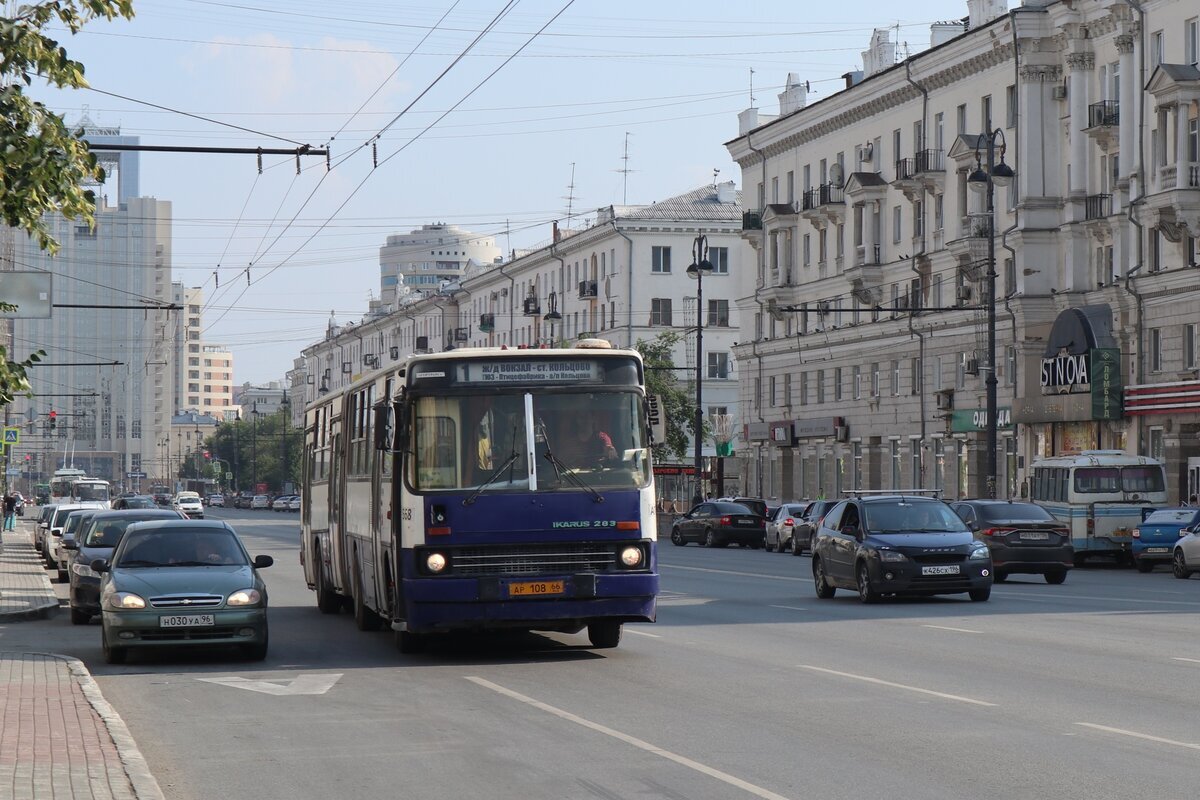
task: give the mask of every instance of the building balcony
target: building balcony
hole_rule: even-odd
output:
[[[1182,241],[1182,237],[1200,235],[1200,162],[1182,162],[1158,167],[1158,191],[1148,194],[1145,199],[1146,208],[1151,212],[1152,225],[1158,228],[1167,240],[1174,243]]]
[[[595,299],[598,295],[597,281],[593,280],[584,280],[579,282],[578,289],[578,295],[579,299]]]
[[[1092,139],[1098,143],[1105,152],[1116,143],[1119,137],[1119,102],[1109,100],[1095,103],[1088,106],[1088,123],[1085,133]]]
[[[1104,219],[1112,214],[1112,194],[1097,194],[1095,195],[1088,195],[1085,199],[1085,220],[1099,220]]]
[[[878,262],[878,248],[876,245],[876,261],[869,263],[861,263],[845,270],[844,275],[849,283],[851,291],[861,304],[869,306],[880,304],[882,298],[883,268]]]
[[[800,216],[819,227],[839,224],[845,220],[845,195],[842,187],[831,183],[827,183],[805,191],[803,196],[800,211]]]

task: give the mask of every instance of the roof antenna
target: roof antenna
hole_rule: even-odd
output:
[[[750,100],[750,107],[754,107],[756,100],[754,93],[753,78],[755,71],[753,68],[749,68],[750,76],[749,80]]]

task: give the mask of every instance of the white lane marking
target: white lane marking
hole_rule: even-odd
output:
[[[1196,659],[1183,657],[1173,657],[1172,661],[1173,660],[1194,663],[1200,663],[1200,659]]]
[[[984,633],[981,631],[961,628],[928,624],[923,624],[922,627],[941,630],[966,633],[977,634]]]
[[[287,682],[271,682],[260,680],[252,680],[236,676],[209,678],[198,678],[197,680],[225,686],[278,696],[303,695],[320,695],[325,693],[336,684],[343,674],[302,674]]]
[[[808,609],[800,607],[795,607],[783,605],[769,605],[769,607],[774,608],[789,610],[803,611],[807,611]]]
[[[966,703],[988,707],[995,707],[997,704],[980,700],[935,691],[888,681],[880,679],[803,664],[800,664],[796,667],[874,684],[891,687]]]
[[[660,564],[660,572],[662,569],[673,570],[683,570],[739,576],[752,577],[787,581],[810,582],[812,577],[802,577],[784,576],[729,570],[695,567],[675,565],[664,565]]]
[[[1163,744],[1167,744],[1184,748],[1196,750],[1200,750],[1200,744],[1181,742],[1138,732],[1115,728],[1107,726],[1083,722],[1076,722],[1075,725],[1101,731],[1145,740]]]
[[[696,771],[766,800],[788,800],[783,796],[701,763],[661,748],[648,742],[588,720],[574,714],[518,693],[480,677],[464,676],[470,681],[480,686],[599,733],[612,737],[644,751],[674,762],[689,769]]]
[[[1051,599],[1056,600],[1069,599],[1093,601],[1112,601],[1139,604],[1166,605],[1200,606],[1200,602],[1192,601],[1181,601],[1155,600],[1106,596],[1084,596],[1060,594],[1056,592],[1043,594],[1011,592],[1001,589],[1003,599],[1034,599],[1044,602]]]
[[[628,633],[652,638],[662,638],[661,635],[651,633],[631,628],[627,628],[624,630]]]

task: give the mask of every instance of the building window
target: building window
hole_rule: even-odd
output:
[[[891,489],[896,490],[901,489],[901,475],[902,467],[900,445],[899,440],[889,440],[890,461],[891,467]]]
[[[834,391],[833,394],[835,402],[843,399],[843,383],[842,368],[838,367],[833,370]],[[857,372],[857,367],[854,368]]]
[[[1156,66],[1164,63],[1164,35],[1163,31],[1157,31],[1151,35],[1151,66]]]
[[[671,272],[671,248],[668,246],[652,246],[652,273],[663,274]]]
[[[1161,329],[1153,327],[1150,331],[1150,356],[1151,370],[1154,372],[1162,371],[1162,352]]]
[[[901,361],[897,360],[893,360],[891,363],[892,379],[892,385],[891,387],[893,396],[900,396]]]
[[[966,440],[958,440],[956,449],[958,481],[957,486],[957,497],[964,498],[968,496],[969,476],[969,469],[968,448]]]
[[[1015,346],[1007,346],[1005,353],[1005,384],[1008,386],[1016,386],[1017,368],[1017,350]]]
[[[1154,427],[1149,430],[1148,444],[1149,450],[1148,456],[1161,461],[1165,461],[1165,453],[1164,430],[1160,427]]]
[[[851,488],[858,489],[862,488],[863,480],[863,455],[861,442],[854,442],[852,446],[853,470],[852,478],[853,484]]]
[[[1183,367],[1186,369],[1192,369],[1196,367],[1196,324],[1185,324],[1183,327],[1182,348],[1183,356]]]
[[[1194,66],[1200,63],[1200,18],[1193,18],[1184,22],[1185,30],[1185,62]]]
[[[799,388],[799,404],[802,406],[807,405],[808,387],[808,372],[805,371],[800,373]]]
[[[729,274],[729,248],[724,246],[712,247],[709,250],[709,258],[710,262],[713,266],[713,274],[718,274],[725,275]]]
[[[806,233],[802,239],[802,265],[806,267],[810,265],[811,235]]]
[[[718,300],[709,300],[708,303],[706,325],[710,327],[728,327],[730,323],[729,316],[729,301],[725,299]]]
[[[709,352],[707,355],[707,377],[714,379],[727,379],[729,376],[729,360],[728,353],[722,352]]]
[[[783,376],[783,385],[782,389],[783,393],[783,405],[790,408],[792,404],[792,377],[791,373],[785,373]]]
[[[956,117],[957,135],[963,135],[967,133],[967,108],[966,104],[962,104],[956,107]]]
[[[861,367],[856,364],[852,369],[852,390],[854,399],[861,399],[862,394],[861,389],[862,384]]]
[[[910,359],[910,394],[916,396],[920,394],[921,390],[921,361],[919,357],[914,357]]]
[[[902,210],[900,206],[894,206],[893,209],[892,220],[893,234],[892,239],[893,243],[898,244],[901,240],[901,232],[902,224],[901,220],[902,216]]]
[[[1005,259],[1004,264],[1004,293],[1006,297],[1012,295],[1016,292],[1017,288],[1015,260],[1010,257]]]
[[[775,407],[777,403],[776,391],[777,393],[776,376],[768,376],[768,395],[769,399],[768,403],[770,407]]]
[[[1015,128],[1017,116],[1017,94],[1015,85],[1008,85],[1006,88],[1006,128]]]
[[[921,440],[917,439],[910,439],[910,458],[911,472],[910,476],[911,484],[909,488],[923,488],[922,471],[922,454],[923,444]]]
[[[986,95],[981,98],[981,117],[983,132],[987,133],[992,131],[992,99],[990,95]]]
[[[651,326],[672,326],[672,300],[669,298],[652,298],[652,303],[650,323]]]
[[[825,384],[824,382],[825,370],[816,370],[816,400],[817,404],[823,404],[825,401]]]
[[[757,410],[761,408],[761,378],[755,377],[754,380],[754,406]]]
[[[879,365],[877,362],[871,364],[871,396],[877,398],[880,396],[880,372]]]

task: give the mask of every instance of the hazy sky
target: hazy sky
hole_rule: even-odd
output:
[[[318,158],[305,158],[298,176],[294,157],[266,157],[259,176],[254,156],[141,154],[141,193],[174,203],[174,278],[206,291],[205,340],[234,350],[236,383],[281,379],[303,347],[321,337],[331,310],[342,323],[359,318],[379,289],[378,250],[386,236],[436,221],[495,235],[503,251],[548,242],[551,221],[613,203],[647,204],[720,179],[742,182],[722,143],[737,136],[736,114],[750,105],[751,82],[760,109],[777,112],[777,95],[789,71],[810,82],[815,101],[840,89],[844,72],[858,68],[873,28],[895,26],[892,38],[916,52],[928,46],[930,22],[966,16],[966,0],[926,0],[904,4],[879,0],[726,2],[597,0],[427,0],[421,4],[388,0],[245,0],[134,0],[134,22],[94,22],[76,37],[62,37],[70,55],[84,62],[93,91],[39,94],[73,123],[86,106],[93,122],[141,137],[142,144],[287,147],[302,143],[332,148],[332,171]]]

